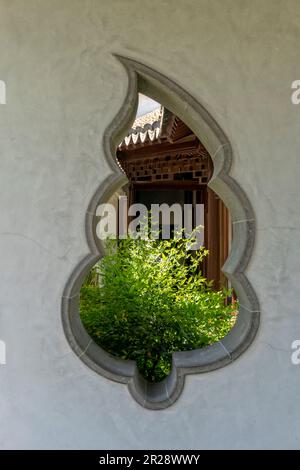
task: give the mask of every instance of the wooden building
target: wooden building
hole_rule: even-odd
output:
[[[205,211],[204,220],[204,245],[210,252],[203,269],[207,278],[213,280],[216,288],[225,283],[225,279],[221,272],[221,268],[227,257],[230,246],[231,230],[228,211],[223,203],[219,198],[207,185],[213,173],[213,164],[209,154],[196,135],[176,116],[165,108],[160,107],[155,110],[137,119],[129,133],[120,144],[117,153],[117,159],[129,181],[127,189],[129,204],[140,202],[148,206],[152,203],[157,203],[204,204]]]

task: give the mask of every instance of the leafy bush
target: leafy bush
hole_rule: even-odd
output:
[[[231,291],[225,290],[215,291],[198,269],[208,252],[203,248],[198,251],[189,251],[190,241],[186,239],[158,240],[147,240],[127,238],[118,242],[110,239],[107,243],[107,254],[99,263],[95,271],[100,273],[100,284],[95,285],[95,276],[90,276],[81,289],[80,304],[81,319],[90,336],[106,351],[121,358],[136,360],[141,374],[150,382],[158,382],[170,373],[172,352],[197,349],[216,342],[227,334],[235,322],[236,306],[226,301]]]

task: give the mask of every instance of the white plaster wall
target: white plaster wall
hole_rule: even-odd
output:
[[[300,36],[300,3],[296,0],[125,0],[0,0],[0,78],[7,83],[7,104],[0,106],[0,337],[7,344],[7,364],[0,367],[0,448],[299,448],[300,412],[299,405],[300,367],[291,364],[291,341],[300,338],[300,223],[299,219],[300,197],[300,106],[291,105],[291,81],[300,78],[299,52]],[[144,410],[131,398],[125,386],[108,381],[89,370],[71,351],[63,333],[60,315],[60,303],[63,290],[71,271],[88,251],[84,230],[84,216],[91,196],[109,171],[101,150],[102,134],[119,109],[126,92],[126,73],[113,56],[113,52],[134,58],[163,73],[189,91],[210,111],[231,140],[235,154],[232,174],[247,193],[256,213],[258,230],[255,250],[247,273],[261,302],[262,318],[258,336],[249,350],[230,366],[215,372],[188,377],[183,394],[173,407],[162,411]]]

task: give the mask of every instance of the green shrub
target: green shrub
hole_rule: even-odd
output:
[[[93,275],[86,281],[81,290],[80,303],[80,312],[82,321],[90,336],[106,351],[121,358],[136,360],[140,372],[149,382],[158,382],[170,373],[172,352],[190,350],[203,347],[216,342],[227,334],[234,324],[236,315],[236,307],[226,300],[232,293],[227,290],[214,291],[211,285],[198,270],[208,252],[203,248],[198,251],[189,251],[190,240],[180,239],[147,241],[128,238],[118,242],[111,240],[107,241],[107,254],[100,262],[96,269],[100,272],[100,286],[88,280],[95,279]]]

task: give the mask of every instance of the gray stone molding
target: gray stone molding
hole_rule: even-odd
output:
[[[137,402],[145,408],[154,409],[162,409],[171,405],[176,401],[183,389],[185,375],[212,371],[229,364],[243,353],[253,341],[259,325],[259,304],[255,293],[245,274],[245,271],[253,249],[255,237],[255,217],[249,201],[246,195],[229,173],[233,156],[231,144],[212,116],[205,110],[201,104],[179,86],[163,75],[140,63],[124,57],[116,56],[126,69],[128,76],[128,91],[124,102],[119,112],[104,134],[103,141],[105,157],[111,169],[112,173],[100,186],[92,198],[86,213],[86,235],[91,253],[83,259],[75,269],[67,282],[62,299],[62,321],[66,337],[72,349],[83,362],[94,371],[109,379],[128,385],[128,389]],[[214,173],[209,185],[222,199],[230,211],[233,223],[233,241],[230,255],[223,267],[223,271],[236,291],[240,304],[239,314],[235,325],[225,338],[211,346],[193,351],[177,352],[173,354],[172,372],[163,382],[156,384],[149,384],[141,377],[134,361],[119,359],[108,354],[89,337],[80,319],[78,306],[80,289],[86,275],[103,254],[103,247],[96,236],[96,209],[99,203],[106,202],[113,193],[127,181],[116,162],[115,155],[117,147],[134,120],[138,102],[138,91],[161,103],[177,115],[194,131],[211,155],[214,165]]]

